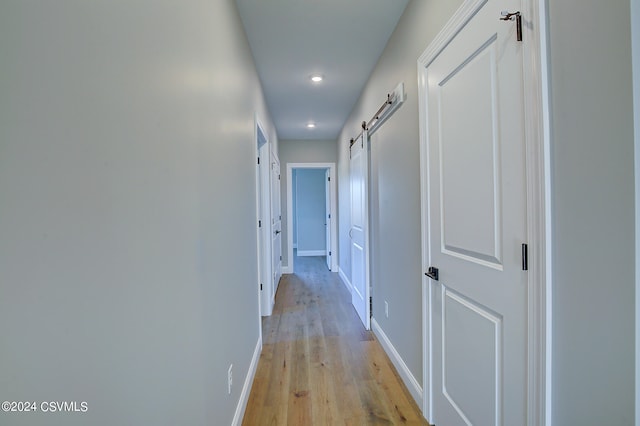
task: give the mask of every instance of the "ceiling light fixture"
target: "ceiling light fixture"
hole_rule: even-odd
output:
[[[315,74],[310,77],[310,78],[313,83],[320,83],[322,80],[323,82],[323,76],[319,74]]]
[[[308,123],[307,126],[307,128],[312,129],[316,127],[317,126],[313,123]]]

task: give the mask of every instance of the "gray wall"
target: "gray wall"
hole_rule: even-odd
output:
[[[419,129],[418,116],[417,59],[459,6],[462,0],[451,1],[439,0],[430,1],[416,0],[409,3],[395,31],[389,41],[360,98],[345,125],[339,139],[340,229],[340,266],[350,280],[349,228],[350,224],[349,199],[349,140],[358,134],[362,120],[369,120],[383,102],[387,94],[400,82],[404,82],[407,100],[395,113],[372,137],[371,160],[371,251],[373,306],[373,315],[419,383],[423,380],[422,364],[421,289],[422,276],[421,267]],[[389,303],[389,319],[384,316],[384,300]]]
[[[287,200],[287,174],[286,172],[288,163],[337,163],[338,159],[336,141],[304,140],[300,141],[290,140],[281,140],[279,143],[279,156],[281,167],[281,182],[282,224],[282,245],[283,267],[289,268],[293,266],[288,257]]]
[[[634,421],[634,195],[634,165],[631,48],[629,1],[566,0],[549,3],[549,26],[551,67],[553,264],[553,425],[631,425]]]
[[[640,0],[631,0],[631,18],[633,61],[634,108],[634,118],[635,140],[634,146],[635,154],[635,204],[636,212],[635,216],[636,236],[636,244],[635,248],[636,260],[636,298],[635,302],[636,310],[636,347],[636,370],[635,379],[636,383],[635,394],[636,420],[636,425],[640,425],[640,311],[640,277],[638,273],[640,266],[640,158]]]
[[[306,251],[315,251],[326,250],[326,231],[325,227],[326,201],[326,188],[325,177],[326,169],[301,169],[297,171],[296,184],[297,191],[296,208],[294,215],[297,219],[298,253]]]
[[[193,425],[230,424],[259,334],[257,276],[256,251],[256,219],[254,110],[262,120],[272,141],[276,141],[244,32],[232,1],[186,0],[178,3],[147,0],[88,2],[74,0],[42,1],[4,0],[0,18],[0,321],[3,326],[0,354],[0,400],[33,401],[88,401],[87,414],[0,414],[2,425]],[[234,363],[234,392],[227,396],[226,371]]]

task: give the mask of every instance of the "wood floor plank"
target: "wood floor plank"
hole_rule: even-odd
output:
[[[304,337],[306,335],[304,326],[299,326],[298,333],[302,337],[294,342],[293,374],[291,380],[288,404],[288,412],[287,416],[290,424],[308,425],[312,424],[311,402],[308,375],[309,369],[308,342]]]
[[[297,257],[295,274],[284,275],[280,283],[272,316],[263,318],[263,347],[242,425],[318,425],[428,425],[373,333],[364,329],[351,303],[350,295],[336,275],[327,270],[323,258],[310,257],[302,258]]]

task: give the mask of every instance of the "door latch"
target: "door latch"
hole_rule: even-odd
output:
[[[435,281],[438,281],[439,279],[439,272],[438,268],[434,267],[429,267],[427,272],[425,272],[425,275],[431,279]]]

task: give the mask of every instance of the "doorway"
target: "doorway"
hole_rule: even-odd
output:
[[[335,163],[287,163],[287,271],[293,273],[295,256],[325,256],[327,268],[333,272],[337,272],[337,199]]]
[[[281,235],[280,220],[281,216],[280,205],[280,166],[278,157],[272,150],[272,146],[263,127],[256,118],[255,136],[256,140],[256,189],[257,224],[258,281],[257,285],[260,303],[260,316],[271,316],[276,292],[281,273]]]

